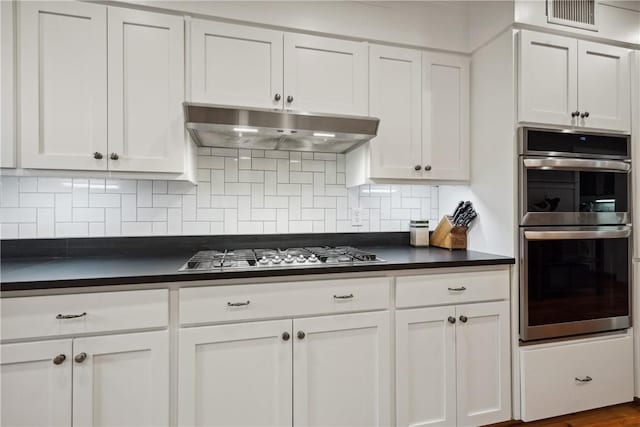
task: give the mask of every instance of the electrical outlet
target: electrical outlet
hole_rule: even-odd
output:
[[[351,213],[351,223],[352,227],[361,227],[363,226],[362,217],[362,208],[357,208],[353,207]]]

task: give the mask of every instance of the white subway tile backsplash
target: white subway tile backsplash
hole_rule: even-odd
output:
[[[81,177],[58,178],[4,177],[0,178],[0,221],[2,238],[170,235],[336,232],[393,231],[408,230],[409,219],[430,218],[435,228],[438,218],[438,187],[426,185],[367,185],[350,189],[345,188],[345,156],[341,154],[299,152],[198,148],[198,186],[188,182],[157,180],[88,179]],[[362,226],[354,227],[351,222],[351,210],[354,206],[362,209]]]

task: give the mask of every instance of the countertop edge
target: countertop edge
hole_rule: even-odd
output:
[[[269,270],[253,270],[221,272],[197,273],[184,273],[95,278],[69,279],[31,282],[0,282],[0,292],[39,290],[82,287],[119,286],[160,283],[204,281],[212,281],[234,279],[245,279],[269,277],[323,275],[327,274],[358,273],[425,269],[504,265],[515,265],[516,259],[509,257],[499,257],[486,259],[457,261],[446,261],[375,264],[376,265],[329,267],[320,269],[312,268],[293,271],[289,269]]]

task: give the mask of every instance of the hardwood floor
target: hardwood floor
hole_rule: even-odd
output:
[[[507,427],[511,426],[536,427],[615,427],[622,426],[627,427],[636,426],[640,426],[640,402],[637,401],[628,403],[571,414],[553,418],[526,423],[519,421],[514,421],[496,424],[491,427]]]

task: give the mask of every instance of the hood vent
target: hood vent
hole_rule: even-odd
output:
[[[376,136],[379,122],[378,118],[321,114],[223,106],[210,104],[184,103],[185,125],[192,138],[199,146],[210,147],[283,150],[346,153]]]

